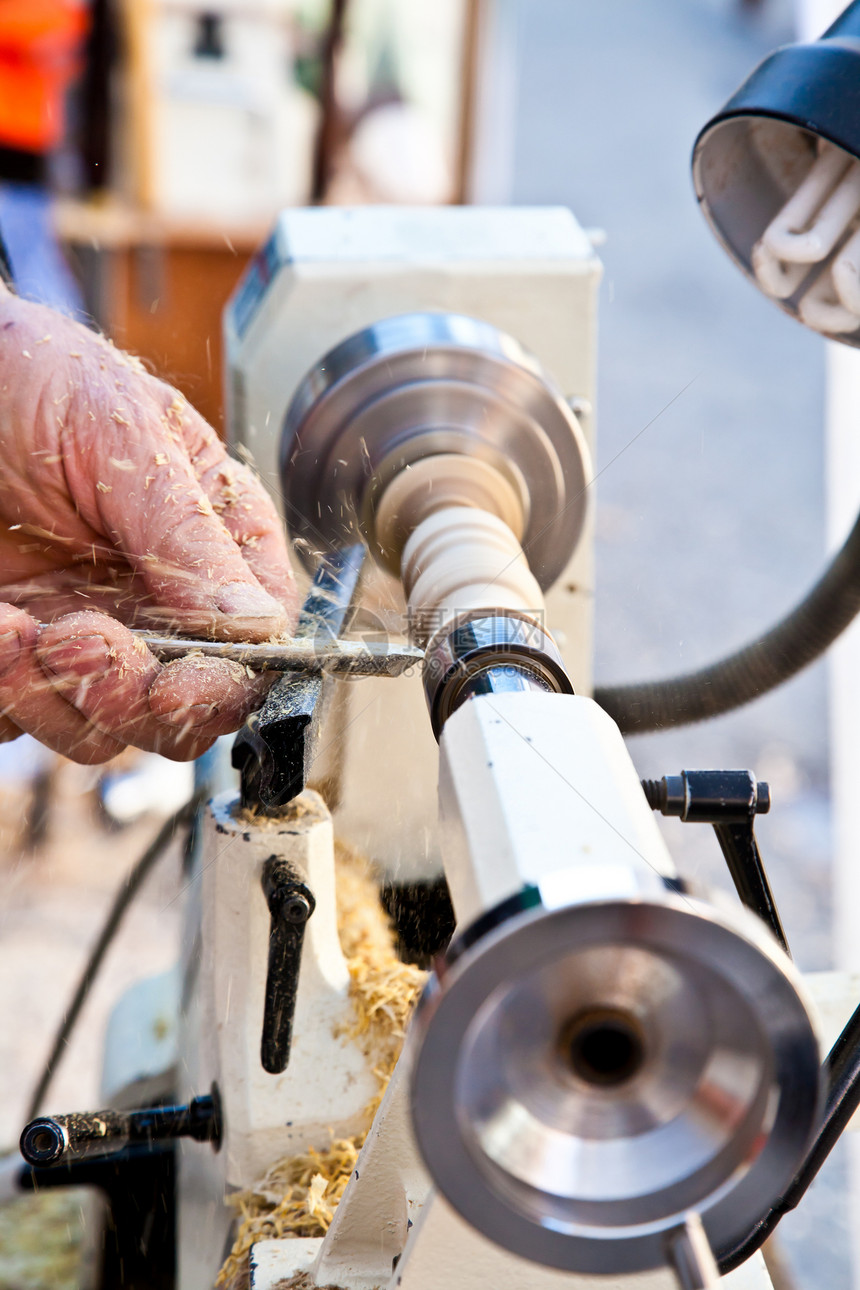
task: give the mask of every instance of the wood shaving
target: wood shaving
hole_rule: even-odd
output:
[[[229,1195],[228,1202],[237,1212],[238,1228],[234,1245],[215,1282],[219,1290],[235,1290],[247,1283],[249,1250],[257,1241],[293,1237],[319,1237],[325,1234],[356,1166],[359,1153],[398,1060],[411,1013],[426,978],[426,973],[397,959],[391,927],[379,901],[378,890],[368,862],[339,842],[336,847],[338,930],[349,973],[354,1020],[343,1032],[360,1045],[371,1061],[379,1084],[378,1094],[365,1110],[365,1131],[347,1139],[334,1139],[326,1150],[308,1149],[306,1153],[277,1161],[254,1188]],[[251,817],[258,828],[265,819],[241,810],[236,819]],[[274,828],[282,826],[287,814],[270,819]],[[294,812],[293,819],[314,809],[305,807]]]
[[[322,1204],[328,1185],[328,1179],[320,1173],[315,1173],[312,1178],[308,1189],[307,1208],[310,1216],[316,1216],[317,1212],[328,1208]]]
[[[51,542],[71,544],[75,539],[62,536],[51,530],[46,529],[38,525],[26,523],[20,523],[9,527],[9,531],[20,530],[29,535],[45,539]]]
[[[284,825],[308,817],[323,818],[324,810],[314,803],[313,799],[300,797],[295,799],[276,814],[259,814],[256,807],[240,807],[235,812],[236,821],[253,824],[255,828],[279,832],[283,830]]]

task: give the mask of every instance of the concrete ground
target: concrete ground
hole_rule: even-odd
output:
[[[606,230],[599,335],[597,621],[597,682],[624,682],[684,672],[722,656],[768,627],[804,593],[825,562],[823,460],[824,344],[762,298],[720,250],[697,209],[689,176],[689,154],[698,131],[767,51],[792,37],[791,6],[778,0],[745,10],[728,0],[605,0],[517,0],[518,102],[512,197],[516,202],[569,204],[582,224]],[[749,767],[771,784],[775,806],[756,828],[795,956],[804,969],[832,967],[826,665],[820,664],[763,700],[711,723],[631,740],[631,750],[643,776],[701,767]],[[851,1284],[844,1200],[845,1171],[838,1151],[804,1204],[780,1229],[799,1286],[846,1290]],[[707,827],[671,823],[669,841],[683,871],[701,880],[727,882],[716,844]]]
[[[24,789],[6,785],[0,794],[0,983],[0,1154],[15,1144],[25,1121],[27,1105],[57,1028],[117,890],[161,822],[149,818],[119,832],[108,831],[98,820],[88,786],[93,772],[65,763],[58,779],[46,845],[33,855],[22,851],[18,828],[29,806]],[[140,978],[167,970],[175,961],[180,930],[182,877],[178,849],[174,846],[157,867],[130,908],[100,971],[62,1060],[43,1109],[57,1111],[98,1107],[104,1030],[110,1010],[123,991]],[[0,1288],[4,1285],[0,1257]]]

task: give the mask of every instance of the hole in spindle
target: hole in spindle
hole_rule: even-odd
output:
[[[560,1049],[574,1073],[585,1082],[602,1087],[613,1087],[626,1082],[638,1073],[644,1061],[645,1051],[640,1029],[635,1019],[628,1014],[615,1009],[599,1009],[582,1013],[572,1019],[564,1029],[560,1038]]]

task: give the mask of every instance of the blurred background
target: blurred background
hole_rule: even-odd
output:
[[[220,430],[223,425],[220,313],[245,267],[284,205],[465,202],[567,205],[590,232],[605,266],[599,321],[596,674],[599,681],[629,681],[691,669],[743,643],[786,611],[817,575],[826,553],[825,343],[771,307],[734,269],[700,219],[688,173],[695,134],[762,56],[816,20],[815,5],[766,0],[241,0],[0,0],[0,219],[20,291],[82,317],[177,385]],[[97,771],[71,766],[20,740],[0,750],[0,1148],[16,1140],[32,1086],[111,896],[157,824],[190,790],[190,772],[141,755]],[[774,809],[756,828],[795,955],[804,970],[835,964],[827,664],[819,664],[766,699],[706,725],[631,740],[631,751],[643,776],[697,767],[748,767],[771,784]],[[132,910],[69,1046],[50,1098],[55,1110],[94,1103],[106,1016],[127,983],[171,964],[179,931],[183,879],[178,858],[160,869]],[[786,1286],[847,1290],[860,1282],[852,1267],[849,1149],[841,1143],[805,1202],[779,1227]],[[36,1240],[27,1258],[7,1238],[22,1219],[0,1215],[0,1290],[85,1284],[79,1248],[72,1259]],[[729,889],[711,831],[669,822],[669,844],[686,876]]]

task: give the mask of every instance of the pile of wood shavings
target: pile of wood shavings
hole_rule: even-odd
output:
[[[343,1033],[360,1044],[373,1063],[380,1090],[365,1110],[366,1128],[353,1138],[333,1140],[327,1149],[290,1157],[276,1163],[253,1189],[237,1192],[227,1199],[238,1213],[239,1227],[234,1245],[217,1278],[216,1286],[231,1290],[247,1284],[249,1250],[260,1240],[293,1237],[318,1237],[325,1234],[355,1166],[361,1146],[398,1060],[410,1014],[426,978],[425,972],[396,958],[393,936],[367,862],[339,843],[336,852],[338,922],[340,939],[350,975],[350,993],[355,1015],[354,1021]]]

